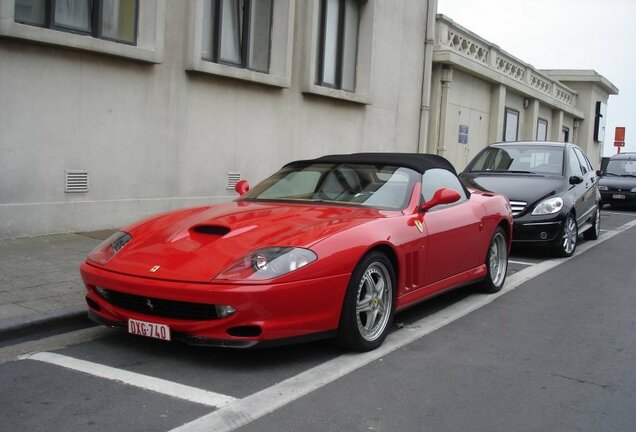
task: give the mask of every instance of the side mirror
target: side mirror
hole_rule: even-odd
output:
[[[250,188],[247,180],[241,180],[235,184],[235,191],[241,196],[242,196],[248,192]]]
[[[569,182],[571,185],[575,185],[579,184],[583,182],[583,179],[580,177],[576,176],[572,176],[569,178]]]
[[[425,212],[434,207],[439,205],[446,204],[450,204],[458,201],[461,197],[459,193],[455,190],[446,188],[438,189],[430,200],[423,203],[420,208],[420,211]]]
[[[600,170],[597,170],[596,173],[597,177],[601,177],[603,174],[604,173]]]

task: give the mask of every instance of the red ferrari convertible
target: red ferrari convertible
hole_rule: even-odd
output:
[[[245,181],[236,186],[241,196],[233,202],[168,212],[127,227],[100,244],[81,266],[90,318],[104,325],[125,328],[129,333],[166,340],[179,339],[191,344],[231,347],[249,347],[335,337],[340,344],[354,350],[372,350],[381,344],[389,331],[394,313],[425,299],[458,286],[476,282],[485,292],[496,292],[504,285],[513,223],[508,199],[491,193],[469,191],[462,186],[451,163],[439,156],[422,154],[366,153],[327,156],[316,159],[292,162],[250,190]]]

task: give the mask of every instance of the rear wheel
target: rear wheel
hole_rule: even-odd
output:
[[[578,239],[578,228],[576,220],[573,214],[569,213],[563,225],[559,244],[556,249],[557,254],[562,257],[569,257],[573,255],[577,245]]]
[[[601,215],[600,210],[600,203],[596,209],[592,221],[592,227],[591,227],[583,233],[584,238],[588,240],[595,240],[599,238],[600,234]]]
[[[506,233],[501,227],[498,227],[493,236],[490,243],[486,259],[486,265],[488,272],[486,279],[480,283],[479,287],[482,292],[493,293],[500,291],[503,286],[506,276],[508,264],[508,245]]]
[[[340,320],[337,339],[339,344],[346,348],[359,351],[368,351],[379,347],[387,336],[393,316],[394,306],[395,272],[389,259],[382,253],[376,251],[368,254],[360,261],[353,272],[346,292]]]

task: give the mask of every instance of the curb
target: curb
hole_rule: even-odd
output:
[[[0,320],[0,340],[3,342],[32,334],[44,330],[53,330],[57,327],[61,327],[80,324],[84,323],[88,326],[90,322],[87,317],[87,309],[83,306],[75,306],[56,310],[27,317],[20,317]]]

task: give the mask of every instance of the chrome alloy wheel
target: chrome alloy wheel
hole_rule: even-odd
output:
[[[573,216],[569,215],[566,220],[564,225],[563,232],[562,247],[564,252],[568,255],[572,254],[576,246],[578,237],[578,232],[576,222]]]
[[[488,261],[490,278],[494,286],[499,287],[505,278],[508,264],[508,251],[505,236],[501,232],[497,232],[494,237],[491,244]]]
[[[390,275],[388,270],[384,264],[379,262],[373,262],[365,271],[360,281],[357,292],[356,301],[356,319],[360,336],[367,341],[373,341],[382,335],[387,325],[391,313],[393,289]]]

